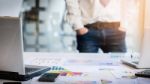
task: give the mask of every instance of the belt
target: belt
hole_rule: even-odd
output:
[[[111,28],[118,29],[120,26],[120,22],[98,22],[94,23],[85,25],[85,27],[91,28],[102,29]]]

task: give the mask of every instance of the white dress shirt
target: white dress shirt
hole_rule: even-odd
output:
[[[67,6],[67,11],[68,11],[67,15],[67,19],[72,25],[75,31],[76,30],[77,30],[84,27],[84,25],[92,23],[99,21],[104,22],[120,22],[121,20],[121,0],[110,0],[110,1],[105,7],[101,4],[99,0],[66,0]]]

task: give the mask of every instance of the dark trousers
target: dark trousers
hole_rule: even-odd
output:
[[[88,33],[87,33],[83,35],[77,35],[77,50],[78,48],[79,52],[86,53],[97,53],[99,49],[100,47],[104,53],[113,52],[126,52],[126,45],[125,40],[126,32],[121,31],[117,29],[109,28],[97,29],[91,28],[87,28],[89,29]]]

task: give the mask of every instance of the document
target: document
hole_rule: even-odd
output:
[[[102,84],[150,84],[150,79],[146,78],[137,78],[133,79],[127,78],[120,78],[122,79],[109,80],[101,80]]]
[[[64,64],[65,66],[72,65],[78,65],[82,66],[80,65],[85,66],[99,66],[103,65],[110,66],[116,66],[120,65],[120,61],[119,61],[112,59],[69,59],[65,61]]]

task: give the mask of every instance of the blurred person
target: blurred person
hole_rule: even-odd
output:
[[[75,31],[76,31],[77,35],[77,50],[78,48],[79,52],[86,53],[96,53],[99,51],[99,47],[104,53],[113,52],[126,52],[126,46],[125,39],[126,31],[122,22],[121,24],[121,0],[66,0],[67,10],[67,19],[72,26]]]

